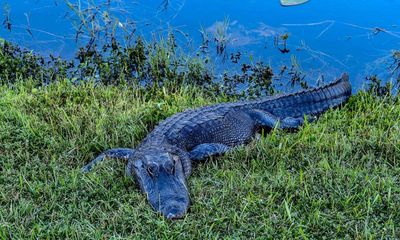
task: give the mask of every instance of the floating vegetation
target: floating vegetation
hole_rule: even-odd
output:
[[[287,47],[287,40],[289,39],[289,35],[290,34],[287,33],[277,36],[274,37],[274,43],[275,47],[277,47],[281,53],[286,54],[284,53],[289,53],[290,51]],[[284,47],[279,47],[281,45]]]
[[[286,6],[294,6],[302,4],[307,2],[310,0],[281,0],[280,3],[281,1],[281,5]]]

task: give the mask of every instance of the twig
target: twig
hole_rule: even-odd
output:
[[[400,39],[400,35],[396,34],[396,33],[385,29],[380,27],[375,27],[369,28],[371,27],[365,27],[354,24],[348,23],[342,23],[345,25],[353,27],[360,29],[368,30],[372,32],[374,36],[375,35],[378,35],[380,33],[385,33],[392,36]]]
[[[324,21],[312,23],[298,24],[282,24],[282,26],[292,26],[297,27],[312,26],[316,26],[328,24],[328,26],[321,32],[320,33],[316,38],[318,39],[319,38],[329,30],[335,23],[335,21],[331,20],[326,20]]]

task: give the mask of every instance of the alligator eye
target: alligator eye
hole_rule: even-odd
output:
[[[146,169],[148,173],[151,177],[155,177],[157,175],[158,171],[158,166],[156,164],[152,163],[153,164],[149,164]]]
[[[164,169],[165,167],[166,172],[172,175],[176,174],[175,173],[175,167],[173,162],[169,161],[164,164]]]

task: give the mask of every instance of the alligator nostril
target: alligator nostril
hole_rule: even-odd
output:
[[[166,217],[168,218],[166,219],[173,220],[179,219],[183,218],[184,214],[185,213],[168,213]]]
[[[171,220],[176,219],[176,215],[171,213],[170,212],[167,216],[167,218]]]
[[[184,210],[177,206],[173,206],[166,209],[164,216],[165,214],[166,218],[171,220],[176,219],[182,218],[184,216],[185,212]]]

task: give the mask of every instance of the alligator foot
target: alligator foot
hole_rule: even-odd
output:
[[[125,148],[114,148],[116,149],[111,149],[104,152],[97,157],[91,161],[86,165],[82,168],[81,167],[81,172],[86,172],[84,173],[91,171],[93,167],[94,166],[108,157],[109,158],[125,159],[129,159],[133,155],[135,151],[133,149]]]
[[[300,126],[304,124],[304,117],[295,118],[291,117],[287,117],[282,119],[280,119],[276,116],[266,111],[260,110],[253,110],[249,112],[249,114],[256,123],[257,127],[272,129],[276,127],[286,130],[298,129]],[[307,119],[311,119],[313,122],[313,118],[308,117]]]

